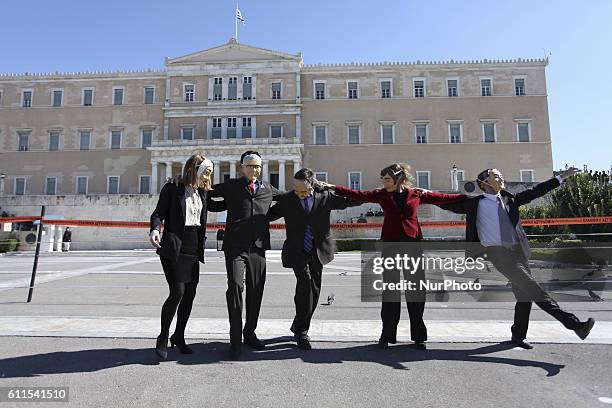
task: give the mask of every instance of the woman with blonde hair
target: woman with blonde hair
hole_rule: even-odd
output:
[[[160,258],[165,277],[169,287],[169,295],[162,307],[161,316],[161,331],[157,339],[155,352],[163,359],[167,359],[167,345],[170,325],[175,314],[178,314],[175,332],[170,338],[172,346],[177,345],[181,353],[192,354],[192,349],[186,345],[184,337],[185,328],[190,315],[199,279],[199,262],[204,263],[204,252],[206,236],[207,210],[223,211],[225,206],[224,202],[216,202],[209,199],[208,192],[211,188],[211,180],[213,169],[213,163],[200,154],[194,154],[186,161],[180,181],[176,183],[168,182],[162,187],[157,205],[150,218],[150,240]],[[162,224],[163,222],[163,234],[160,239]]]
[[[411,171],[410,166],[404,163],[393,163],[380,171],[383,188],[365,191],[356,190],[324,183],[320,183],[323,187],[334,189],[336,194],[353,200],[363,202],[378,203],[382,208],[384,215],[381,238],[383,242],[395,243],[418,242],[423,238],[417,215],[417,211],[420,204],[431,204],[438,205],[458,202],[466,198],[461,194],[445,194],[421,189],[413,188]],[[401,306],[399,292],[390,293],[384,292],[382,297],[381,316],[383,327],[379,345],[386,348],[389,343],[396,343],[397,326],[400,320]],[[425,294],[418,291],[412,293],[406,292],[406,301],[410,319],[411,337],[418,349],[426,349],[427,331],[423,318],[425,302]],[[387,256],[394,256],[388,252],[398,251],[405,251],[407,246],[385,244]],[[399,271],[394,270],[383,274],[383,281],[399,279]],[[424,279],[424,270],[420,268],[406,279],[417,281]],[[410,246],[412,257],[419,257],[421,253],[417,246]]]

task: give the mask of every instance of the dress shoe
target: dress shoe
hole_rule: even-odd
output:
[[[157,338],[155,351],[156,353],[161,359],[166,360],[168,355],[167,351],[167,347],[168,337],[166,336],[159,335]]]
[[[512,337],[511,342],[514,346],[529,350],[534,348],[532,344],[523,340],[516,338]]]
[[[256,350],[264,350],[266,347],[264,343],[260,340],[257,338],[255,334],[250,334],[252,335],[245,335],[244,338],[244,344],[245,344]]]
[[[415,342],[414,344],[414,348],[422,351],[427,350],[427,347],[425,343],[423,342]]]
[[[298,348],[305,350],[311,350],[312,348],[311,343],[310,345],[310,340],[309,336],[305,335],[296,335],[294,337],[297,344]]]
[[[580,322],[578,327],[574,330],[577,335],[583,340],[586,339],[594,325],[595,321],[593,318],[589,318],[586,322]]]
[[[182,337],[177,337],[176,333],[170,337],[170,341],[171,347],[177,346],[179,350],[182,354],[192,354],[193,350],[186,344],[184,338]]]
[[[239,344],[231,344],[228,352],[228,356],[230,360],[237,360],[240,358],[241,352],[241,345]]]

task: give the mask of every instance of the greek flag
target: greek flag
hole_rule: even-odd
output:
[[[236,7],[236,19],[241,21],[243,25],[245,24],[245,20],[242,16],[240,11],[238,7]]]

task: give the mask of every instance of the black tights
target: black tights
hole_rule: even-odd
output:
[[[184,338],[185,328],[191,312],[194,298],[195,299],[197,283],[191,283],[169,282],[169,295],[162,307],[161,318],[161,335],[167,337],[169,334],[170,325],[178,307],[177,320],[175,333],[178,338]]]

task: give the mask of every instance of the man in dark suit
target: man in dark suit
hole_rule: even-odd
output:
[[[315,189],[316,182],[312,170],[304,168],[294,174],[294,189],[278,197],[276,204],[271,207],[268,213],[270,221],[285,217],[286,237],[282,250],[282,267],[293,268],[297,280],[294,299],[296,314],[290,330],[294,333],[294,338],[299,348],[306,350],[311,349],[308,333],[312,317],[318,303],[320,293],[322,270],[324,265],[332,261],[334,257],[335,245],[330,233],[330,214],[332,210],[344,209],[350,206],[356,206],[361,204],[338,196],[331,192]]]
[[[231,179],[223,183],[214,185],[210,193],[211,198],[222,197],[227,207],[227,218],[222,250],[224,251],[228,281],[226,296],[230,325],[230,358],[236,359],[240,356],[242,339],[244,335],[244,343],[258,350],[264,349],[265,345],[255,334],[259,314],[261,306],[266,276],[266,266],[265,251],[270,249],[269,221],[266,215],[273,200],[282,193],[268,183],[263,182],[259,179],[261,172],[261,157],[257,151],[247,151],[241,155],[242,177]],[[246,321],[243,329],[242,324],[243,289],[245,273],[246,275]]]
[[[441,205],[442,208],[458,213],[466,214],[466,242],[480,242],[487,257],[501,274],[510,280],[517,302],[515,306],[514,323],[512,327],[512,343],[527,350],[534,347],[525,341],[531,308],[533,302],[583,339],[587,337],[594,324],[594,319],[590,318],[582,323],[574,314],[564,311],[558,304],[533,278],[528,263],[530,251],[526,235],[521,225],[519,215],[519,207],[532,201],[559,186],[563,180],[579,172],[577,168],[570,168],[556,177],[514,195],[504,190],[505,182],[502,173],[496,169],[486,169],[477,176],[477,183],[484,194],[467,198],[463,202]]]

